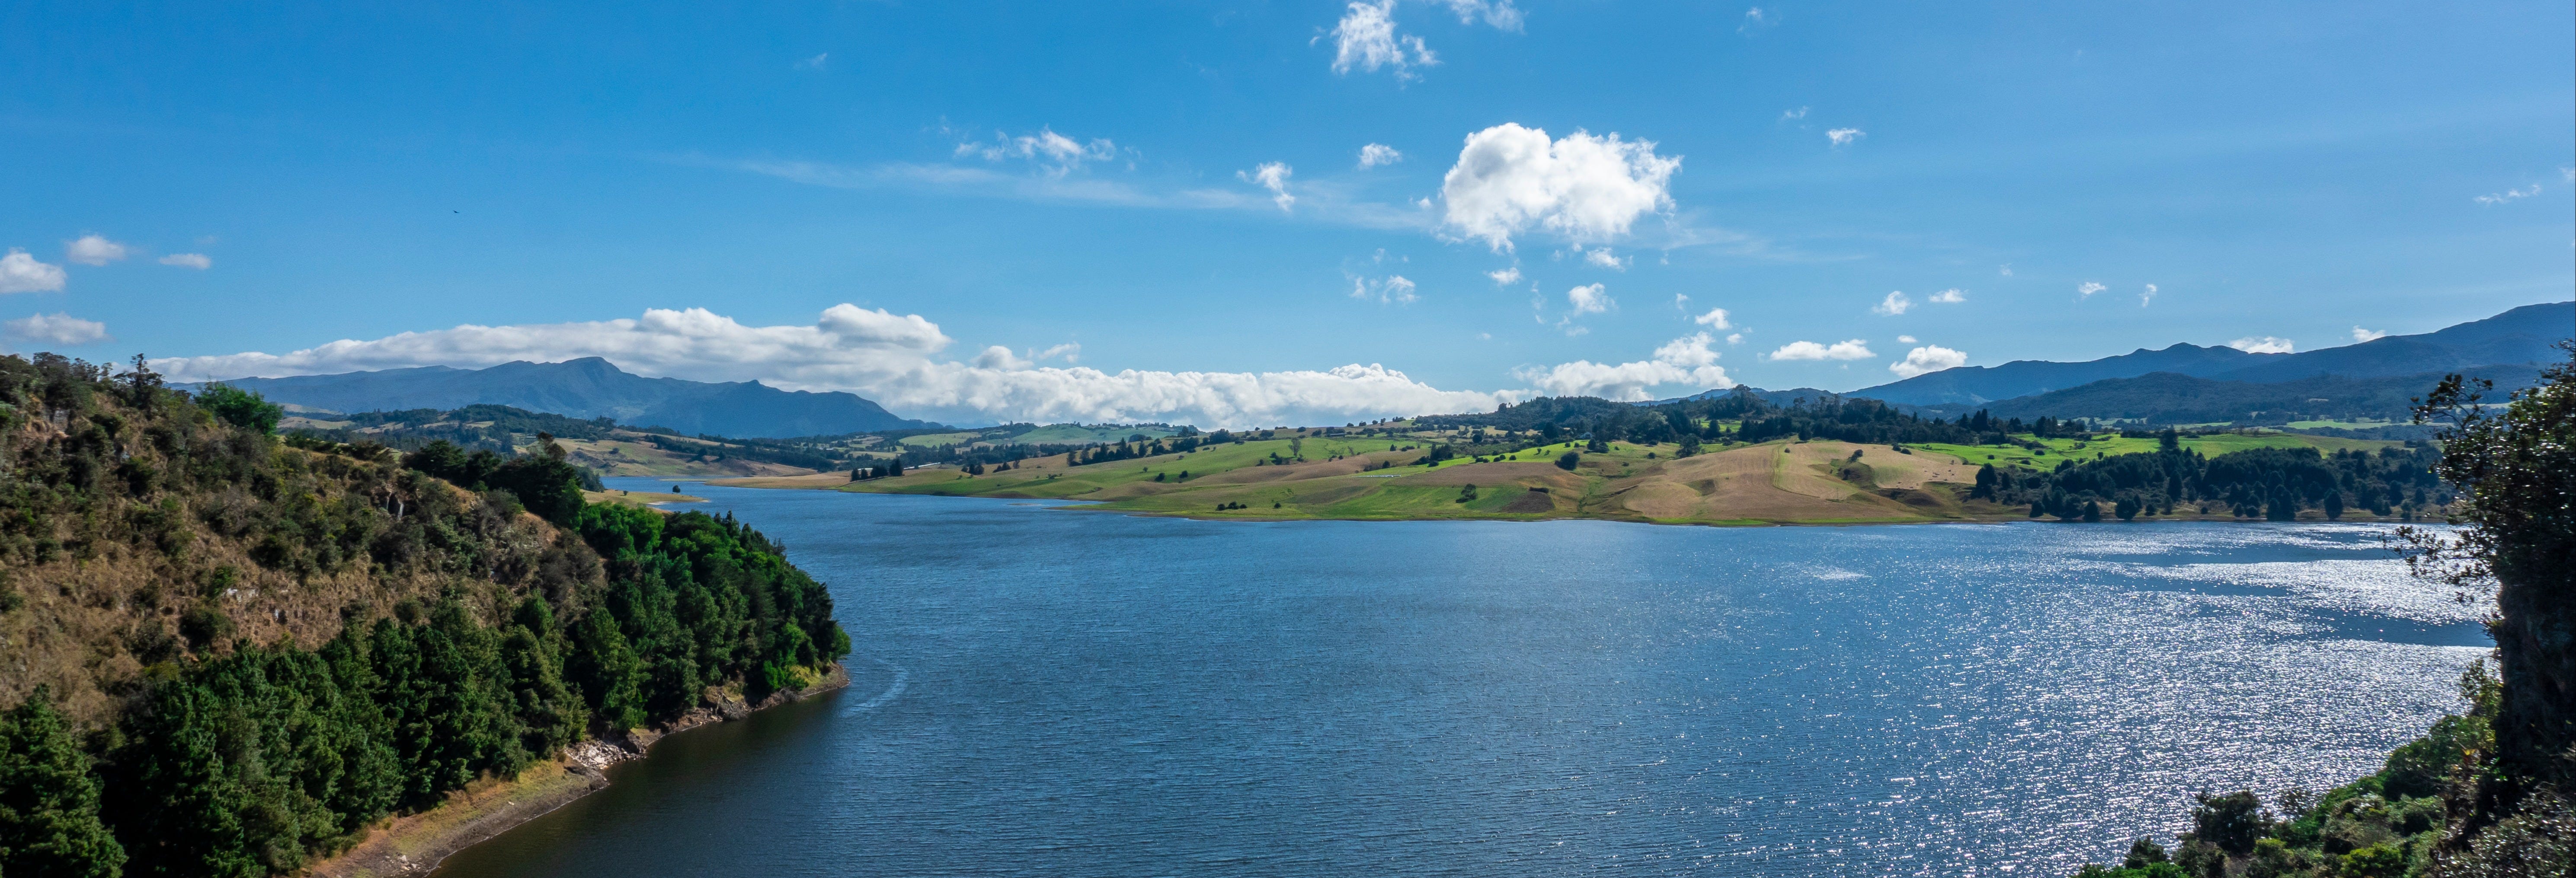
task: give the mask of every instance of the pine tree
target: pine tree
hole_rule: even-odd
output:
[[[52,708],[47,690],[40,687],[27,700],[0,717],[0,875],[77,876],[81,878],[113,878],[128,857],[100,817],[100,787],[91,773],[89,757],[80,750],[63,716]]]

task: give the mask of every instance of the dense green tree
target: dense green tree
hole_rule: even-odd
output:
[[[2576,434],[2576,359],[2547,368],[2540,386],[2514,393],[2501,411],[2480,402],[2488,388],[2451,376],[2424,399],[2417,421],[2447,424],[2440,476],[2463,494],[2457,531],[2409,531],[2415,569],[2467,588],[2493,587],[2497,617],[2488,624],[2496,640],[2500,690],[2494,722],[2497,770],[2478,778],[2471,817],[2461,827],[2459,842],[2526,809],[2523,799],[2541,791],[2536,808],[2558,814],[2557,857],[2570,857],[2568,790],[2576,787],[2576,561]],[[2576,357],[2576,341],[2560,347]]]
[[[266,400],[259,394],[219,383],[208,385],[196,395],[197,405],[213,414],[225,423],[261,434],[273,433],[284,415],[284,407]]]
[[[80,748],[63,716],[52,707],[47,691],[40,687],[33,695],[0,717],[0,875],[69,876],[76,878],[111,878],[119,873],[127,855],[100,816],[100,788],[92,772],[90,759]]]

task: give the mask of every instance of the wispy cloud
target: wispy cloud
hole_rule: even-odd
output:
[[[1805,119],[1811,108],[1806,106],[1802,106],[1791,110],[1783,111],[1778,120],[1784,122]]]
[[[794,65],[797,70],[818,71],[825,69],[828,62],[829,53],[825,52],[800,60]]]
[[[1948,288],[1935,293],[1928,297],[1926,301],[1933,303],[1946,304],[1955,304],[1965,302],[1966,298],[1962,289],[1958,288]]]
[[[1828,131],[1827,136],[1831,144],[1837,147],[1849,145],[1867,136],[1865,131],[1855,128],[1836,128]]]
[[[1624,259],[1615,255],[1609,247],[1603,246],[1587,250],[1576,249],[1582,252],[1586,263],[1595,266],[1623,272],[1627,270],[1633,259]]]
[[[191,253],[175,253],[161,257],[157,260],[158,264],[201,270],[211,269],[211,258],[203,254]]]
[[[1349,297],[1366,301],[1373,299],[1381,304],[1409,304],[1419,299],[1416,294],[1417,284],[1400,275],[1392,275],[1382,278],[1375,278],[1363,276],[1351,276],[1353,287]]]
[[[1523,277],[1518,267],[1507,267],[1489,272],[1485,274],[1498,285],[1506,286],[1518,283]]]
[[[2356,325],[2351,328],[2351,335],[2355,343],[2369,342],[2386,336],[2388,332],[2368,330]]]
[[[1355,69],[1371,73],[1388,67],[1400,81],[1417,77],[1412,68],[1432,66],[1440,63],[1419,37],[1398,34],[1393,16],[1396,0],[1377,0],[1373,2],[1351,2],[1331,33],[1336,52],[1331,68],[1335,74],[1346,74]]]
[[[1365,169],[1398,163],[1405,157],[1401,152],[1387,145],[1376,143],[1370,143],[1363,146],[1358,153],[1358,168]]]
[[[1732,328],[1729,318],[1729,312],[1723,308],[1715,308],[1693,318],[1695,323],[1717,330],[1723,330]],[[1730,337],[1730,342],[1734,341],[1736,337]]]
[[[1777,25],[1779,18],[1778,13],[1758,7],[1752,7],[1747,10],[1740,21],[1737,29],[1739,33],[1748,34],[1757,32]]]
[[[2291,339],[2266,336],[2241,338],[2227,343],[2229,347],[2249,353],[2264,354],[2285,354],[2294,352],[2294,345]]]
[[[2080,297],[2087,298],[2108,289],[2102,283],[2088,281],[2079,285],[2078,290]]]
[[[2145,284],[2140,296],[2140,303],[2141,307],[2145,307],[2149,305],[2154,297],[2158,294],[2160,288],[2155,284]]]
[[[2485,195],[2475,196],[2472,200],[2479,204],[2492,205],[2501,204],[2538,195],[2541,191],[2540,184],[2534,183],[2527,187],[2506,190],[2502,192]]]
[[[1883,298],[1881,302],[1871,308],[1871,312],[1884,316],[1895,316],[1904,314],[1915,305],[1903,291],[1892,291]]]
[[[1086,163],[1114,158],[1119,150],[1110,139],[1098,138],[1085,142],[1043,128],[1040,132],[1030,135],[1012,136],[998,132],[992,142],[962,142],[954,149],[958,157],[980,157],[989,162],[1019,159],[1035,162],[1053,174],[1062,176],[1082,167]]]
[[[1281,211],[1289,211],[1297,200],[1288,190],[1288,182],[1294,170],[1283,162],[1268,162],[1260,165],[1250,172],[1238,171],[1236,176],[1240,179],[1260,186],[1272,193],[1271,200]]]
[[[1479,19],[1491,26],[1504,31],[1520,31],[1524,23],[1523,13],[1513,5],[1512,0],[1441,0],[1459,17],[1461,24],[1474,24]]]

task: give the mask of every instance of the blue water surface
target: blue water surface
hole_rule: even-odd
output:
[[[867,876],[1537,876],[1606,871],[1727,875],[2056,875],[2125,849],[2129,836],[2174,832],[2193,790],[2325,788],[2376,768],[2380,756],[2459,703],[2452,680],[2489,645],[2471,604],[2404,574],[2374,526],[2290,524],[2018,524],[1726,529],[1597,522],[1208,522],[1079,511],[1033,502],[690,487],[704,512],[731,512],[785,544],[792,560],[829,584],[856,646],[850,690],[667,739],[649,759],[616,768],[613,787],[449,859],[445,878],[731,874]],[[611,479],[613,488],[660,488],[670,481]]]

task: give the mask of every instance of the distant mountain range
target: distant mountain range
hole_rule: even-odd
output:
[[[2080,387],[2095,382],[2165,373],[2222,382],[2265,384],[2329,377],[2352,379],[2387,378],[2459,371],[2488,366],[2520,366],[2549,362],[2564,356],[2550,346],[2576,333],[2576,303],[2560,302],[2519,307],[2489,318],[2419,335],[2385,337],[2352,345],[2291,354],[2253,354],[2230,348],[2177,344],[2161,350],[2140,349],[2129,354],[2073,363],[2024,360],[1991,367],[1958,367],[1843,394],[1905,405],[1951,407],[1982,405]]]
[[[2415,400],[2434,388],[2447,373],[2492,380],[2497,391],[2487,396],[2490,401],[2504,401],[2508,390],[2537,384],[2538,368],[2526,365],[2506,365],[2363,379],[2327,374],[2290,381],[2265,383],[2214,380],[2167,372],[2095,382],[2068,389],[1982,404],[1908,407],[1922,414],[1950,417],[1982,409],[1997,417],[2032,419],[2041,416],[2134,420],[2154,424],[2203,424],[2276,425],[2299,421],[2405,421]]]
[[[453,409],[481,403],[582,418],[607,417],[635,427],[664,427],[684,433],[763,438],[834,435],[868,431],[927,428],[939,425],[897,417],[874,402],[846,392],[783,391],[754,382],[704,383],[671,378],[648,378],[626,373],[603,358],[591,357],[556,363],[512,362],[474,371],[438,366],[326,375],[238,379],[223,383],[260,393],[271,401],[332,412],[394,411],[412,409]]]

